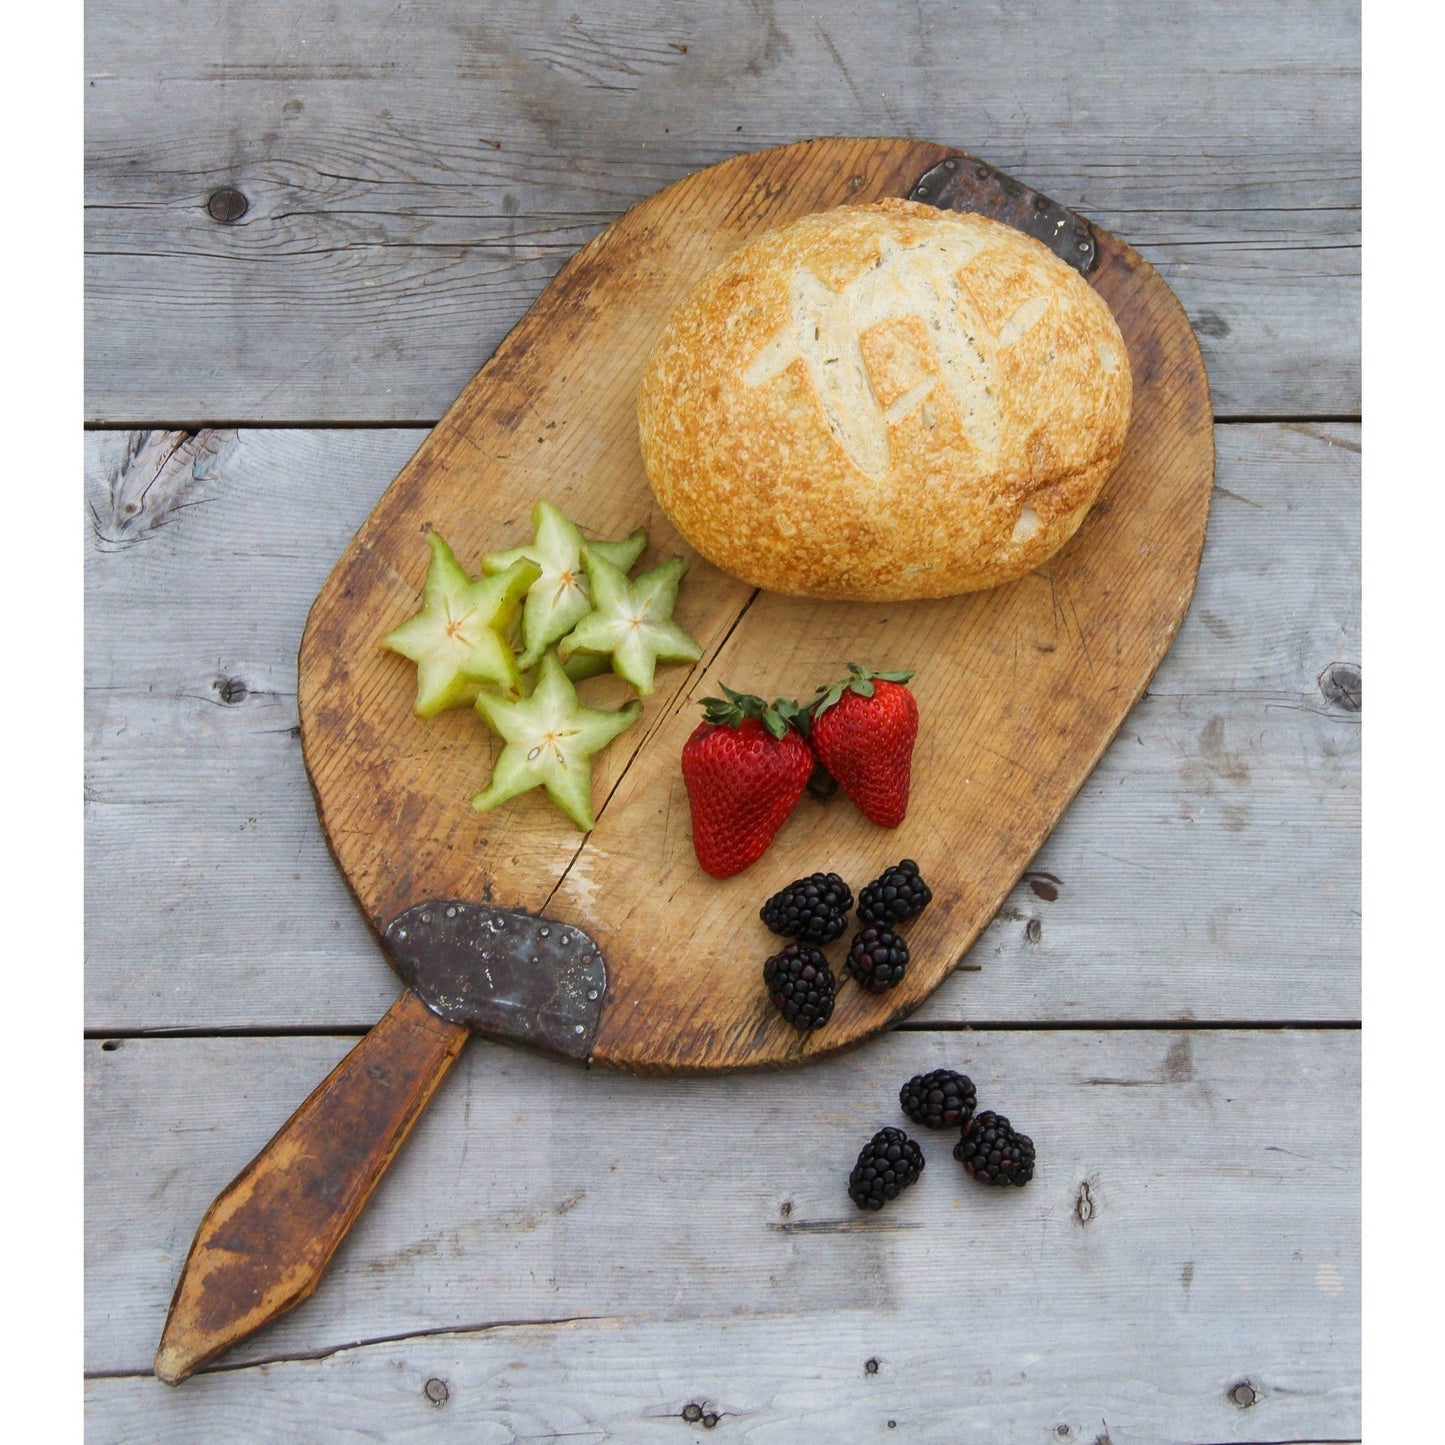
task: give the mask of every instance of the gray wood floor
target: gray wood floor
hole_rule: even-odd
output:
[[[805,5],[791,0],[299,4],[294,0],[110,0],[86,24],[86,1438],[101,1441],[519,1440],[1338,1441],[1360,1436],[1359,1053],[1360,434],[1359,15],[1355,3],[1037,0],[1022,4]],[[625,1079],[482,1043],[471,1046],[312,1300],[178,1391],[148,1375],[171,1289],[201,1211],[395,996],[396,985],[333,867],[317,824],[296,738],[296,651],[306,612],[333,560],[431,425],[574,249],[629,205],[690,170],[750,148],[830,133],[919,136],[971,149],[1118,232],[1161,269],[1194,321],[1210,372],[1220,462],[1194,606],[1159,674],[1025,878],[946,984],[906,1026],[850,1055],[794,1073],[679,1081]],[[864,1219],[841,1194],[846,1167],[914,1071],[961,1067],[1039,1143],[1038,1178],[1006,1199],[969,1184],[939,1141],[907,1206]],[[213,220],[207,201],[228,186],[246,198],[238,220]]]

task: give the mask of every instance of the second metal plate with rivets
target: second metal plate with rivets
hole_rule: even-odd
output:
[[[499,909],[462,900],[430,900],[405,910],[386,929],[382,939],[397,972],[438,1016],[485,1034],[546,1047],[583,1060],[588,1056],[606,997],[606,969],[597,944],[583,930],[515,910]]]
[[[967,212],[977,212],[1006,223],[1039,240],[1086,277],[1097,263],[1097,242],[1090,223],[1058,203],[973,156],[958,151],[929,169],[917,179],[907,198],[943,209]]]

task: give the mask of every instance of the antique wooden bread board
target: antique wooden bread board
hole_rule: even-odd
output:
[[[425,898],[460,897],[528,910],[584,927],[605,953],[609,993],[592,1059],[641,1072],[721,1070],[790,1064],[852,1044],[908,1014],[958,964],[1062,814],[1156,669],[1189,604],[1203,543],[1213,478],[1212,417],[1202,359],[1184,311],[1155,270],[1123,242],[1097,231],[1098,263],[1088,278],[1111,304],[1130,350],[1135,410],[1123,459],[1077,535],[1044,569],[997,590],[939,601],[882,605],[809,601],[756,592],[696,557],[659,512],[643,473],[633,406],[641,368],[669,306],[710,267],[758,233],[816,209],[910,193],[921,175],[953,153],[941,145],[898,139],[817,139],[742,156],[687,177],[631,209],[574,256],[455,402],[358,531],[314,604],[300,648],[299,703],[304,752],[327,842],[374,928]],[[428,558],[424,533],[436,528],[475,574],[481,553],[527,541],[535,499],[549,498],[592,536],[620,536],[643,524],[651,537],[643,568],[678,553],[692,558],[676,614],[704,647],[699,665],[662,669],[639,723],[594,760],[595,830],[582,836],[537,791],[483,816],[469,807],[499,748],[470,709],[417,720],[412,665],[378,647],[380,636],[416,609]],[[760,863],[724,883],[704,875],[694,860],[678,756],[706,697],[725,683],[738,690],[806,699],[854,661],[882,669],[911,668],[922,717],[909,816],[895,832],[870,825],[841,794],[824,804],[807,796]],[[903,984],[879,998],[843,981],[834,1018],[804,1038],[780,1019],[761,989],[762,961],[780,945],[757,918],[760,902],[790,879],[821,869],[839,872],[855,889],[904,856],[916,858],[935,898],[907,931],[912,960]],[[583,699],[614,706],[630,692],[611,676],[581,684]],[[828,951],[841,978],[847,936]]]

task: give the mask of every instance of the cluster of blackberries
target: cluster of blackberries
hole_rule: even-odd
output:
[[[848,913],[853,907],[853,895],[847,883],[836,873],[817,873],[789,884],[762,904],[760,918],[773,933],[795,940],[764,963],[763,978],[770,997],[790,1024],[802,1031],[818,1028],[831,1016],[836,998],[836,979],[819,946],[834,941],[846,931]],[[858,898],[857,919],[862,926],[854,936],[847,958],[848,971],[868,991],[881,994],[896,986],[904,976],[909,959],[907,945],[893,928],[918,914],[933,897],[914,860],[905,858],[863,888]]]
[[[1008,1119],[991,1111],[975,1113],[976,1089],[969,1077],[950,1070],[942,1069],[912,1078],[900,1089],[899,1100],[904,1113],[916,1123],[932,1129],[959,1127],[960,1137],[952,1152],[971,1176],[982,1184],[1023,1186],[1034,1176],[1035,1152],[1032,1139],[1014,1131]],[[890,1127],[879,1130],[862,1150],[849,1177],[849,1195],[860,1209],[877,1210],[920,1177],[925,1162],[920,1147],[900,1129]]]

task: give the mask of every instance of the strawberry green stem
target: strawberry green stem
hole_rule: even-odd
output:
[[[878,671],[851,662],[847,664],[849,676],[825,686],[820,686],[810,707],[811,716],[815,719],[837,703],[846,692],[850,691],[864,697],[871,697],[875,693],[874,680],[903,684],[909,683],[915,671]]]
[[[702,702],[705,720],[713,725],[739,727],[746,718],[757,718],[774,738],[782,739],[791,724],[804,731],[805,712],[797,702],[791,699],[777,698],[770,705],[755,695],[739,693],[720,683],[724,698],[704,698]]]

